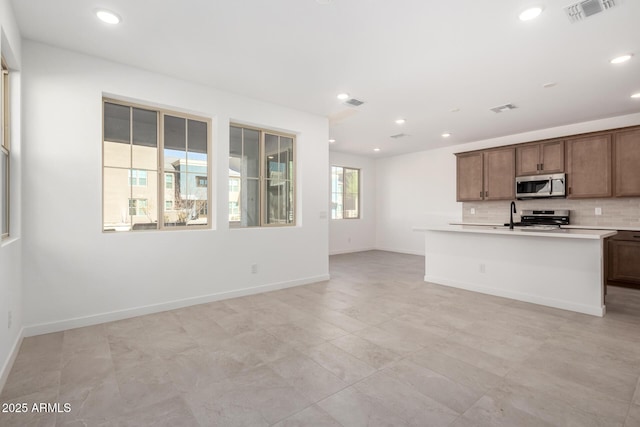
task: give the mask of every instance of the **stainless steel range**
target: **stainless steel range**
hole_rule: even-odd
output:
[[[522,213],[520,222],[515,222],[513,226],[522,227],[534,227],[538,229],[554,229],[559,228],[563,225],[570,225],[570,210],[554,210],[544,209],[542,210],[523,210]],[[507,227],[509,224],[505,224]]]

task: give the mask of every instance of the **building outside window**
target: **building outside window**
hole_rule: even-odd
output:
[[[206,176],[197,176],[196,179],[196,185],[199,187],[207,187],[208,185],[208,181]]]
[[[10,232],[10,147],[9,124],[10,115],[9,112],[9,71],[3,57],[1,59],[0,99],[1,97],[0,108],[0,120],[1,124],[0,141],[0,234],[1,238],[5,238],[9,236]]]
[[[165,189],[170,190],[172,190],[174,187],[174,177],[173,173],[165,173]]]
[[[231,227],[249,227],[288,226],[295,225],[295,136],[287,134],[232,124],[230,128],[229,179],[229,219]],[[234,213],[236,204],[240,213]]]
[[[360,180],[360,169],[336,166],[331,166],[331,219],[357,219],[360,215],[359,208],[360,188],[359,184]]]
[[[103,159],[103,231],[174,229],[188,227],[209,228],[211,222],[208,207],[210,196],[208,181],[210,174],[209,144],[211,121],[204,118],[110,100],[104,100]]]
[[[129,181],[129,185],[136,186],[140,186],[147,187],[147,171],[143,170],[138,170],[134,169],[128,171]]]
[[[146,216],[148,213],[148,204],[146,199],[129,199],[129,216]]]

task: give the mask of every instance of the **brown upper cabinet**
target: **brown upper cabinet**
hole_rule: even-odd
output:
[[[601,134],[568,140],[565,143],[566,169],[568,185],[568,198],[599,198],[612,196],[612,158],[611,154],[612,144],[611,134]]]
[[[528,144],[523,144],[516,147],[516,176],[536,175],[543,173],[559,173],[564,172],[564,141],[559,140],[555,141],[551,141]]]
[[[457,154],[457,201],[503,200],[515,198],[515,151],[514,147],[509,147],[478,152]]]
[[[614,195],[618,197],[633,196],[640,196],[640,128],[629,130],[614,133],[614,178]]]

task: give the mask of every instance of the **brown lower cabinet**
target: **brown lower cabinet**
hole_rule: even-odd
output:
[[[640,232],[626,231],[619,231],[618,234],[607,239],[606,246],[606,270],[607,285],[628,287],[633,288],[640,289]]]

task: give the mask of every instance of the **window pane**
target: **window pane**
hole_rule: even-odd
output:
[[[280,163],[284,166],[284,178],[289,180],[293,179],[293,170],[292,166],[293,158],[293,139],[286,137],[280,137],[280,151],[279,155],[280,159]]]
[[[266,177],[267,179],[271,179],[273,177],[278,177],[280,172],[278,162],[279,164],[279,137],[274,135],[266,134],[265,137],[265,159],[266,167],[265,165]]]
[[[359,169],[352,169],[344,168],[344,218],[359,218]]]
[[[166,171],[186,171],[186,119],[168,115],[164,115],[164,166]]]
[[[131,224],[131,218],[129,214],[129,199],[131,199],[131,187],[129,183],[129,177],[130,171],[125,169],[108,168],[104,168],[104,175],[103,218],[104,222],[103,226],[105,231],[129,231]]]
[[[196,153],[207,154],[207,124],[204,122],[193,120],[188,120],[188,147],[190,153]]]
[[[131,186],[131,198],[139,200],[137,207],[137,212],[135,216],[132,216],[132,229],[137,230],[156,229],[158,220],[158,203],[157,196],[158,192],[157,185],[157,173],[149,173],[146,171],[137,170],[138,186]]]
[[[104,140],[128,144],[130,143],[130,107],[109,103],[104,103]]]
[[[258,178],[260,174],[260,161],[259,156],[260,148],[259,150],[260,142],[260,132],[255,130],[248,129],[244,129],[243,134],[243,163],[245,163],[244,168],[243,175],[249,178]]]
[[[131,167],[130,123],[130,107],[109,103],[104,103],[104,165],[118,167]]]
[[[158,153],[157,146],[158,146],[157,129],[157,113],[153,111],[145,110],[137,108],[133,108],[133,145],[132,150],[133,158],[133,162],[132,166],[136,168],[157,170]]]
[[[243,179],[241,185],[240,197],[241,219],[241,226],[260,226],[260,196],[259,181],[256,179]]]
[[[237,222],[241,221],[239,205],[240,207],[240,179],[239,175],[234,176],[229,176],[229,222]]]

